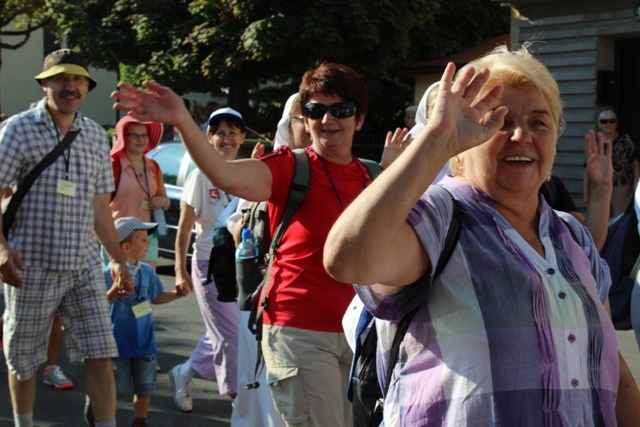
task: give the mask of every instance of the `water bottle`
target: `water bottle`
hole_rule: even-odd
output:
[[[242,240],[236,249],[235,255],[236,263],[236,277],[238,284],[238,303],[240,311],[250,311],[252,306],[251,296],[262,280],[262,273],[258,261],[259,250],[253,239],[252,231],[245,227],[242,231]]]
[[[252,231],[247,228],[243,228],[241,235],[242,240],[236,249],[235,255],[236,261],[251,259],[255,259],[257,263],[258,249],[253,239]]]
[[[167,229],[165,213],[162,208],[158,208],[153,210],[153,220],[158,224],[157,229],[157,235],[162,237],[167,235]]]

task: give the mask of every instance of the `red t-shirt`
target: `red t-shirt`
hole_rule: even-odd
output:
[[[311,176],[310,184],[305,200],[293,217],[283,237],[275,256],[267,289],[267,306],[264,313],[264,323],[325,332],[343,332],[341,320],[355,293],[353,285],[339,282],[329,276],[323,266],[323,247],[331,227],[342,212],[371,181],[364,165],[356,159],[348,165],[335,164],[321,158],[309,147],[307,151],[310,160]],[[294,171],[294,158],[290,149],[285,147],[262,158],[271,171],[273,179],[271,197],[268,203],[272,236],[283,212]]]

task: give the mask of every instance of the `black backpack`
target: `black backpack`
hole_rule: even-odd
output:
[[[610,268],[612,282],[609,294],[609,298],[612,322],[617,330],[632,330],[630,318],[630,303],[632,290],[634,286],[635,278],[640,251],[640,237],[638,233],[638,222],[635,210],[633,197],[625,211],[625,212],[611,219],[609,223],[606,240],[600,252],[601,257],[606,260]]]
[[[378,379],[376,364],[377,342],[377,334],[375,322],[371,322],[371,327],[360,349],[356,350],[352,370],[351,382],[346,395],[353,404],[354,427],[376,427],[380,425],[383,419],[383,411],[384,397],[387,393],[393,370],[398,358],[400,345],[413,318],[420,305],[406,314],[399,323],[391,348],[385,379],[385,391],[381,390]],[[453,209],[451,221],[445,239],[441,254],[433,276],[434,280],[441,273],[451,256],[457,243],[460,232],[460,212],[457,203],[449,191],[441,187],[437,186],[449,194],[453,201]],[[371,316],[364,307],[363,317]],[[424,280],[426,276],[418,280]]]

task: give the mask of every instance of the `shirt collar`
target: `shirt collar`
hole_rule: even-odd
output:
[[[37,123],[43,123],[49,128],[55,129],[56,125],[46,107],[47,98],[44,97],[33,107],[34,111],[34,121]],[[84,118],[80,110],[77,110],[75,119],[71,126],[70,130],[76,130],[80,129]]]

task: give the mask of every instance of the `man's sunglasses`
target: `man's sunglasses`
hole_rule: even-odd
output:
[[[609,119],[601,119],[598,121],[602,124],[613,124],[617,123],[617,119],[616,118],[613,118]]]
[[[319,103],[308,103],[304,105],[303,110],[306,117],[316,120],[322,118],[328,110],[333,117],[340,119],[348,118],[353,116],[357,110],[356,105],[352,102],[337,102],[329,106]]]

